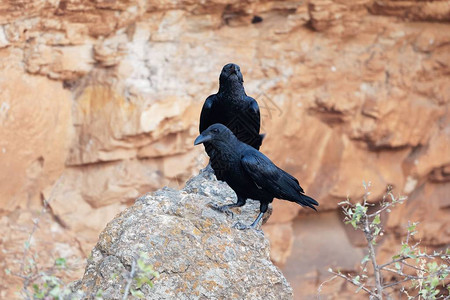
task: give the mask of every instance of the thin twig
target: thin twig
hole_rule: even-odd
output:
[[[383,286],[384,289],[387,288],[403,283],[407,281],[413,280],[415,278],[406,278],[400,281],[397,281]]]
[[[409,229],[411,225],[411,222],[408,220],[407,234],[405,244],[409,245],[409,241],[411,236],[411,231]],[[401,273],[403,273],[404,265],[404,261],[401,265],[400,270]],[[402,291],[400,288],[399,293],[399,299],[401,299]]]
[[[35,265],[34,268],[36,269],[29,273],[29,275],[25,275],[25,269],[26,259],[29,253],[31,246],[32,238],[39,226],[39,223],[42,217],[47,211],[50,202],[53,198],[53,195],[56,188],[61,182],[63,176],[60,176],[52,189],[48,200],[43,198],[43,206],[36,219],[33,220],[33,226],[26,242],[25,241],[25,245],[20,265],[20,274],[12,273],[13,275],[18,277],[23,280],[22,291],[25,295],[26,300],[33,299],[30,294],[28,290],[29,284],[33,281],[40,277],[40,274],[34,275],[37,271],[37,267]]]
[[[399,258],[393,260],[384,264],[378,266],[381,269],[385,268],[385,267],[398,262],[402,262],[403,264],[403,261],[408,259],[425,258],[432,259],[437,258],[442,256],[442,253],[438,254],[420,254],[416,255],[413,257],[406,256],[402,256]]]
[[[377,264],[376,259],[376,255],[374,247],[372,242],[374,238],[371,232],[368,218],[365,215],[364,220],[364,229],[363,231],[365,235],[367,242],[368,242],[369,256],[371,260],[374,271],[375,281],[377,292],[377,298],[380,300],[384,299],[383,298],[382,287],[382,281],[379,267]]]
[[[317,299],[320,299],[320,294],[322,289],[324,285],[324,284],[328,283],[332,281],[338,277],[338,275],[334,275],[334,276],[327,280],[321,283],[320,286],[319,285],[317,292],[318,290]]]
[[[402,261],[401,263],[403,268],[403,265],[407,265],[406,266],[414,269],[418,271],[424,272],[427,270],[423,269],[422,269],[418,267],[417,267],[405,262],[406,261]]]
[[[375,217],[377,215],[381,214],[381,213],[389,208],[394,207],[396,203],[401,203],[405,200],[398,200],[397,202],[393,203],[394,202],[389,202],[383,207],[375,212],[371,214],[368,214],[367,217],[370,218]]]
[[[393,273],[397,275],[404,276],[406,275],[404,273],[400,273],[399,271],[389,268],[384,268],[383,271],[388,271]]]
[[[370,290],[365,287],[361,283],[361,285],[356,284],[352,279],[346,276],[341,273],[338,273],[331,271],[331,273],[342,278],[346,280],[355,286],[363,290],[369,294],[374,297],[377,297],[377,295]]]
[[[136,259],[133,259],[131,269],[129,275],[129,276],[127,279],[127,284],[125,288],[124,294],[122,300],[126,300],[128,297],[129,291],[135,275],[136,273]]]
[[[407,277],[406,278],[400,281],[395,282],[387,284],[383,286],[383,289],[393,286],[397,285],[404,282],[414,280],[425,280],[431,277],[438,276],[439,276],[444,273],[444,270],[441,270],[437,272],[430,274],[426,276],[417,276],[409,275],[401,273],[395,272],[394,270],[390,269],[385,269],[387,270],[397,274],[398,275],[403,276]]]

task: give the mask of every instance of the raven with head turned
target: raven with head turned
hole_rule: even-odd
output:
[[[221,124],[214,124],[209,127],[200,134],[194,142],[194,145],[208,142],[215,153],[215,159],[223,166],[222,175],[223,179],[235,192],[237,196],[237,203],[216,207],[219,211],[230,213],[229,209],[233,207],[239,207],[243,206],[248,198],[260,201],[260,213],[254,222],[249,226],[238,223],[234,226],[240,229],[255,228],[268,208],[269,203],[275,198],[282,199],[297,203],[302,206],[311,208],[317,210],[313,205],[319,206],[318,202],[309,196],[306,196],[297,179],[275,165],[272,161],[259,151],[248,145],[238,140],[234,134],[225,126]]]
[[[216,123],[220,123],[228,127],[240,141],[247,144],[256,149],[260,148],[264,136],[259,134],[260,128],[260,111],[257,102],[252,98],[246,95],[243,84],[243,77],[239,66],[233,63],[229,63],[223,67],[219,79],[219,92],[209,96],[206,100],[201,111],[199,131],[201,133],[210,126]],[[206,141],[205,149],[210,159],[212,168],[213,168],[218,179],[222,181],[222,167],[219,161],[216,161],[214,149]]]

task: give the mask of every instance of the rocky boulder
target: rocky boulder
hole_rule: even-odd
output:
[[[228,216],[212,209],[211,204],[219,205],[235,201],[236,195],[225,183],[217,181],[211,171],[204,171],[187,182],[186,187],[181,190],[166,188],[139,198],[135,203],[112,220],[103,231],[89,258],[84,277],[73,284],[73,292],[88,298],[92,297],[100,292],[104,299],[122,299],[133,263],[140,253],[146,253],[145,263],[153,266],[160,276],[154,279],[154,286],[144,285],[140,290],[146,299],[293,299],[292,289],[278,268],[273,265],[269,256],[269,243],[261,230],[237,230],[232,227],[235,222],[251,223],[259,211],[259,202],[249,200],[242,209],[236,209],[234,216]],[[135,282],[130,287],[136,289]]]

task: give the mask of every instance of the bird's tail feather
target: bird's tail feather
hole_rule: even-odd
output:
[[[266,135],[265,133],[263,134],[259,134],[260,140],[261,142],[261,144],[264,139]]]
[[[300,205],[309,207],[317,211],[317,210],[314,206],[314,205],[319,206],[319,204],[317,201],[310,197],[304,194],[299,194],[300,197],[297,199],[296,203],[300,204]]]
[[[265,137],[265,134],[259,134],[257,141],[257,150],[259,150],[260,146],[261,146],[263,141]]]

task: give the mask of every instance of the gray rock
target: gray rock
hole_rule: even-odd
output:
[[[233,217],[211,209],[210,204],[220,205],[235,202],[236,196],[226,183],[217,181],[211,171],[205,171],[188,181],[185,188],[180,191],[166,188],[137,199],[134,205],[125,210],[109,223],[100,235],[99,240],[90,257],[83,278],[72,285],[73,295],[84,295],[83,298],[92,299],[98,292],[105,299],[122,299],[133,262],[142,253],[146,253],[145,264],[151,264],[161,276],[153,279],[154,286],[145,285],[140,288],[146,299],[292,299],[292,289],[278,268],[273,265],[269,257],[269,243],[260,230],[249,230],[241,231],[231,227],[238,221],[249,225],[259,213],[259,202],[250,200],[242,209],[236,209]],[[133,281],[131,288],[136,290],[136,285]]]

